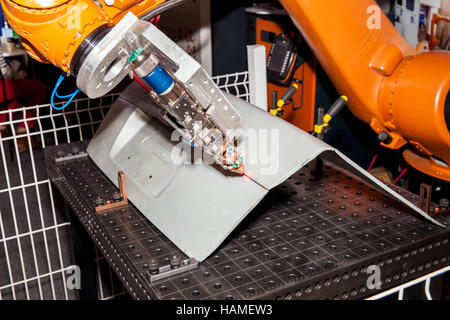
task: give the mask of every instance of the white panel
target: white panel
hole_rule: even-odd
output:
[[[267,85],[266,62],[266,55],[265,46],[261,45],[252,45],[247,47],[248,64],[249,76],[249,81],[250,103],[267,112]]]

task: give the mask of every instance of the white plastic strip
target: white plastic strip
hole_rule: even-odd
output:
[[[266,53],[265,46],[261,45],[251,45],[247,47],[248,66],[249,72],[250,103],[267,112],[267,85],[266,62]]]

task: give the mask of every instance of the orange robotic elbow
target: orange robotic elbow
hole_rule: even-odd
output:
[[[96,1],[90,0],[0,0],[4,12],[8,22],[15,31],[21,36],[23,44],[30,56],[39,61],[46,63],[51,63],[60,68],[67,73],[76,73],[79,63],[86,54],[85,50],[89,50],[92,44],[100,40],[104,34],[122,18],[126,13],[131,12],[138,16],[144,15],[165,2],[165,0],[122,0],[108,1],[100,0]]]
[[[307,41],[318,59],[339,92],[349,97],[349,108],[359,119],[369,124],[374,131],[378,133],[383,146],[394,149],[404,148],[403,155],[406,161],[416,169],[426,174],[450,182],[450,98],[449,94],[450,82],[450,52],[438,51],[423,52],[423,50],[413,48],[406,42],[381,10],[374,0],[280,0]]]

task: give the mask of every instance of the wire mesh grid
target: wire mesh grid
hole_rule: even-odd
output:
[[[0,155],[1,159],[0,174],[0,299],[79,299],[78,290],[69,289],[68,281],[74,281],[75,266],[71,234],[71,225],[64,202],[53,190],[46,173],[43,150],[47,146],[91,139],[118,94],[111,94],[98,99],[81,98],[72,101],[70,105],[62,111],[56,111],[48,104],[9,109],[3,107],[0,111]],[[99,299],[115,299],[128,294],[94,244],[97,279],[97,291]],[[248,71],[219,76],[213,78],[220,89],[248,101],[249,94]]]
[[[215,77],[212,79],[215,81],[219,88],[231,94],[248,102],[250,97],[249,88],[249,76],[248,72],[237,72],[239,73],[228,74]]]

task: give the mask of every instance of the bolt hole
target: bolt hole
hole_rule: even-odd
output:
[[[103,81],[107,82],[112,81],[115,77],[119,75],[126,65],[127,61],[127,57],[123,56],[124,57],[118,57],[112,61],[106,69],[104,77]]]

